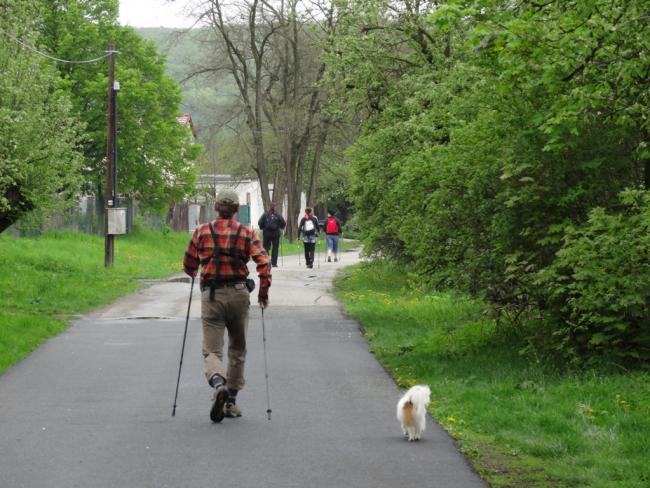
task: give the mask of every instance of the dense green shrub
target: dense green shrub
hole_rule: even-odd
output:
[[[612,215],[601,208],[592,209],[587,224],[568,227],[563,245],[552,265],[539,273],[539,284],[547,289],[549,317],[554,326],[556,342],[565,354],[575,357],[590,355],[607,355],[629,360],[650,360],[650,192],[629,191],[622,194],[624,209]]]
[[[555,0],[538,3],[497,0],[451,1],[422,3],[418,9],[410,2],[393,2],[404,15],[396,16],[384,2],[350,2],[339,24],[331,63],[343,103],[357,108],[365,114],[361,135],[347,153],[353,169],[352,193],[367,252],[413,262],[424,278],[441,287],[455,287],[489,299],[499,318],[516,323],[549,315],[556,335],[549,338],[546,327],[535,331],[573,357],[603,352],[609,344],[621,354],[626,346],[634,349],[628,356],[644,357],[643,319],[647,322],[647,306],[642,304],[648,271],[643,265],[642,233],[626,239],[624,232],[645,214],[621,213],[619,194],[627,188],[650,187],[650,55],[647,14],[640,2],[597,0],[566,2]],[[598,250],[620,240],[633,247],[612,244],[607,258],[590,249],[591,239]]]

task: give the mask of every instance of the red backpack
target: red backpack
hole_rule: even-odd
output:
[[[326,228],[326,233],[329,234],[335,234],[339,232],[339,227],[335,217],[330,217],[327,219]]]

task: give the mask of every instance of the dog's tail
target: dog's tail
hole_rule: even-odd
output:
[[[427,407],[430,402],[430,396],[431,392],[429,387],[425,385],[419,385],[411,389],[408,401],[413,405],[416,411],[426,410]]]
[[[415,422],[414,415],[414,404],[410,400],[403,403],[402,408],[402,422],[404,426],[409,427],[413,426]]]

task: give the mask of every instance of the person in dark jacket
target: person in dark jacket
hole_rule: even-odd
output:
[[[332,253],[334,256],[334,261],[337,262],[338,260],[339,239],[342,233],[341,224],[332,211],[328,211],[328,217],[325,222],[325,231],[328,251],[327,252],[327,261],[331,263]]]
[[[275,212],[275,203],[271,202],[269,206],[269,210],[262,215],[258,222],[258,226],[263,232],[263,246],[271,256],[272,266],[277,267],[279,243],[282,232],[286,226],[286,222],[283,217]]]
[[[299,223],[298,234],[303,240],[306,264],[308,268],[313,268],[315,249],[319,234],[319,223],[317,218],[312,213],[312,208],[308,207],[305,210],[305,214]]]

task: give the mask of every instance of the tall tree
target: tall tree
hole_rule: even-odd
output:
[[[267,54],[270,36],[275,28],[273,24],[261,24],[266,20],[262,2],[257,0],[246,2],[239,8],[231,6],[220,0],[210,0],[198,14],[204,19],[214,33],[217,44],[211,65],[202,67],[195,74],[223,71],[228,72],[235,81],[240,99],[244,118],[252,142],[253,162],[251,166],[259,179],[262,191],[262,197],[265,207],[270,203],[270,196],[268,188],[269,180],[267,168],[267,156],[265,152],[263,109],[265,87],[269,80],[263,80],[263,63]]]
[[[181,199],[192,192],[195,180],[193,162],[201,152],[201,147],[194,144],[187,128],[178,124],[176,118],[180,113],[181,94],[179,85],[164,73],[166,59],[157,52],[153,42],[143,40],[130,28],[117,25],[117,0],[54,0],[44,2],[48,12],[45,29],[48,42],[60,57],[76,59],[104,52],[112,42],[118,51],[116,63],[116,78],[121,84],[118,100],[118,193],[134,196],[146,207],[163,210],[172,201]],[[102,195],[104,186],[107,69],[105,65],[75,65],[61,65],[61,73],[70,82],[75,107],[87,127],[88,137],[83,149],[87,160],[86,175],[89,190]]]
[[[0,5],[0,233],[26,213],[36,208],[49,208],[71,198],[79,188],[81,181],[79,171],[82,166],[82,156],[77,150],[82,126],[74,116],[65,83],[61,82],[53,61],[36,54],[19,45],[18,41],[33,46],[39,44],[39,29],[42,19],[38,0],[7,0]]]
[[[214,33],[214,55],[208,63],[196,71],[197,75],[225,71],[234,79],[238,88],[238,99],[247,131],[246,137],[240,142],[244,145],[250,140],[252,169],[260,181],[265,206],[272,199],[281,206],[286,196],[288,219],[288,233],[292,238],[295,234],[301,195],[307,185],[315,189],[318,179],[306,173],[309,167],[317,171],[331,118],[324,115],[327,98],[323,81],[326,65],[319,59],[322,49],[318,44],[332,26],[333,7],[326,1],[329,9],[314,22],[313,12],[305,10],[305,3],[294,0],[249,0],[245,2],[231,2],[220,0],[210,0],[198,14]],[[273,182],[273,195],[267,190]]]
[[[621,0],[514,2],[506,0],[446,1],[342,1],[344,12],[330,63],[339,83],[334,85],[340,106],[358,107],[366,116],[360,137],[348,153],[354,175],[352,189],[368,251],[416,262],[433,283],[461,288],[490,299],[499,317],[536,319],[542,316],[549,326],[546,341],[569,354],[605,345],[621,354],[627,345],[634,344],[636,357],[648,358],[648,296],[639,283],[645,283],[645,266],[620,269],[620,262],[636,263],[637,256],[650,252],[639,228],[648,207],[647,190],[650,68],[647,1]],[[601,306],[604,295],[622,300],[607,310]],[[623,190],[644,187],[640,192]]]

